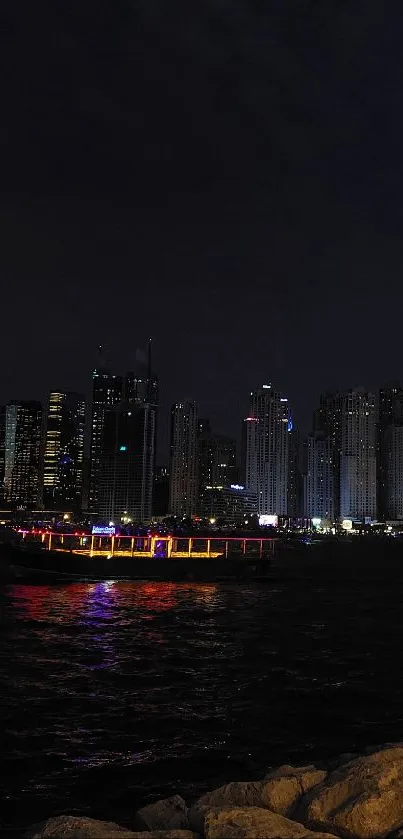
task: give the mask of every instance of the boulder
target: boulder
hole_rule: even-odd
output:
[[[360,755],[356,753],[342,753],[341,755],[326,762],[326,768],[328,772],[333,771],[338,768],[360,757]]]
[[[301,767],[295,767],[284,765],[266,775],[261,797],[261,805],[279,814],[287,816],[292,815],[301,797],[312,788],[325,780],[328,772],[318,769],[312,765]]]
[[[67,837],[73,839],[116,839],[133,839],[135,834],[129,829],[110,822],[96,820],[91,818],[65,815],[52,818],[31,827],[25,834],[25,839],[57,839]]]
[[[231,782],[205,794],[198,799],[196,806],[200,808],[207,807],[234,807],[261,806],[262,792],[265,784],[264,780],[255,782]]]
[[[189,823],[192,829],[201,830],[200,826],[206,808],[225,807],[266,807],[271,810],[282,815],[291,815],[300,798],[315,785],[321,783],[327,776],[326,772],[311,765],[303,767],[294,767],[287,765],[279,768],[269,773],[263,781],[251,782],[232,782],[207,793],[197,800],[191,810],[189,816]]]
[[[24,839],[198,839],[197,834],[187,830],[177,830],[161,831],[157,830],[152,832],[146,831],[137,832],[110,822],[100,821],[85,817],[65,816],[58,816],[31,827],[25,834]]]
[[[243,808],[215,808],[205,811],[204,829],[205,839],[316,839],[336,839],[328,833],[314,833],[302,825],[285,818],[266,809],[254,807],[247,807]]]
[[[313,789],[301,800],[295,817],[312,828],[332,831],[348,839],[384,839],[403,825],[403,745],[399,744],[349,762],[332,772],[320,786]]]
[[[188,809],[184,800],[179,794],[166,799],[158,800],[151,804],[144,807],[137,811],[134,822],[136,829],[145,830],[176,830],[189,828]]]

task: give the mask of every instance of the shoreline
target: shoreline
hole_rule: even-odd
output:
[[[60,815],[27,829],[23,839],[117,839],[316,839],[403,839],[403,742],[365,749],[361,755],[345,753],[333,760],[295,767],[287,764],[271,770],[259,781],[232,781],[191,801],[186,801],[179,795],[156,801],[134,812],[130,825],[125,827],[115,823],[70,815]]]

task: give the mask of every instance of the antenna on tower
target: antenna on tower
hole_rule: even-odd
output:
[[[105,345],[100,344],[99,346],[98,344],[97,355],[97,361],[99,365],[100,369],[105,368],[106,366],[106,349]]]
[[[147,376],[147,400],[151,405],[152,401],[153,390],[152,379],[152,338],[149,338],[148,343],[148,353]]]

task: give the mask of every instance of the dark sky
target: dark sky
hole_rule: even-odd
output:
[[[3,280],[1,331],[0,399],[42,397],[50,386],[87,389],[98,343],[107,343],[117,371],[132,367],[136,351],[153,335],[164,413],[175,398],[193,397],[219,431],[237,434],[251,388],[272,380],[292,401],[297,424],[306,432],[319,392],[326,387],[374,386],[401,373],[403,177],[402,38],[403,12],[399,3],[277,0],[117,0],[113,2],[7,0],[2,27],[6,85],[1,99],[2,129],[1,261]]]

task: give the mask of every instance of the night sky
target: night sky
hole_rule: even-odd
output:
[[[117,373],[133,367],[136,352],[152,334],[164,415],[175,398],[194,398],[218,431],[238,435],[251,388],[271,380],[291,399],[297,424],[306,432],[320,391],[328,387],[375,386],[402,373],[403,236],[402,10],[399,3],[280,0],[116,0],[112,2],[7,0],[2,30],[7,83],[2,95],[1,261],[3,280],[1,331],[0,399],[44,397],[49,386],[88,391],[98,343],[105,343]]]

